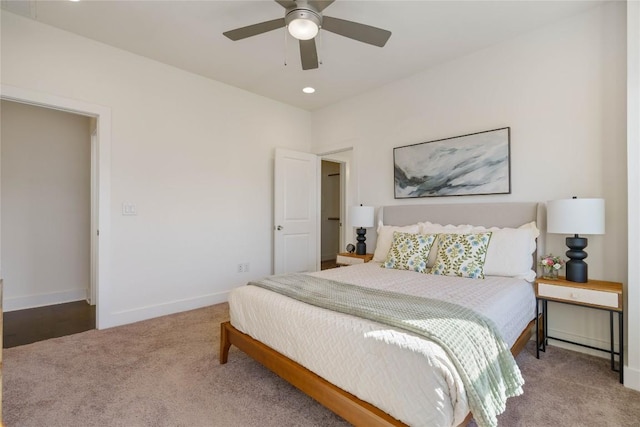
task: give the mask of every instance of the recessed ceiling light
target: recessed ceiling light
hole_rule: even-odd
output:
[[[306,87],[302,89],[303,92],[309,94],[311,94],[315,92],[315,89],[312,87]]]

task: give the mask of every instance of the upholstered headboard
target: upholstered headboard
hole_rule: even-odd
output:
[[[378,212],[378,219],[383,221],[384,225],[408,225],[428,221],[445,225],[450,224],[456,225],[467,224],[489,227],[517,227],[535,220],[541,235],[537,238],[537,254],[543,254],[545,246],[546,220],[545,204],[534,202],[515,202],[513,203],[483,203],[404,205],[385,206],[380,208]]]

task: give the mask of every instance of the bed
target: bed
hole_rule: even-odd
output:
[[[469,392],[456,365],[439,344],[411,331],[309,304],[258,286],[244,286],[232,291],[229,297],[230,321],[221,324],[220,363],[227,363],[230,345],[234,345],[352,424],[369,426],[428,425],[466,425],[471,419]],[[419,230],[418,234],[477,234],[491,230],[495,242],[509,233],[533,223],[535,230],[544,226],[542,207],[536,203],[501,203],[497,204],[413,205],[383,207],[379,214],[380,224],[374,262],[308,274],[315,279],[349,284],[410,295],[412,299],[440,299],[471,309],[492,320],[504,341],[515,356],[530,338],[535,315],[535,300],[530,277],[487,274],[484,279],[463,279],[442,275],[423,274],[395,268],[379,268],[389,259],[384,259],[387,248],[390,231]],[[528,253],[528,267],[535,265],[536,247]],[[543,240],[537,233],[537,251],[542,252]],[[441,229],[449,223],[464,228],[451,228]]]

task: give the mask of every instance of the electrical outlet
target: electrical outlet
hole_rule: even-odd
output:
[[[237,265],[237,272],[239,273],[243,273],[244,269],[244,265],[241,263]]]
[[[250,263],[246,262],[244,263],[239,263],[237,266],[237,272],[240,273],[246,273],[250,271]]]
[[[244,263],[243,266],[244,272],[246,273],[250,271],[250,263],[246,262],[248,263]]]

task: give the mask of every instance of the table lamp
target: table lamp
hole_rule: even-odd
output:
[[[569,249],[565,255],[570,259],[566,264],[566,280],[574,282],[584,283],[588,282],[588,267],[584,259],[588,256],[584,250],[587,246],[588,240],[584,237],[580,237],[579,234],[605,234],[605,206],[604,199],[587,198],[581,199],[574,197],[570,199],[547,201],[547,232],[557,234],[571,234],[575,236],[566,238],[566,244]]]
[[[367,227],[373,227],[374,223],[374,208],[369,206],[363,206],[361,205],[352,207],[351,212],[351,225],[358,228],[356,231],[357,237],[356,254],[361,255],[366,255],[366,249],[365,236]]]

